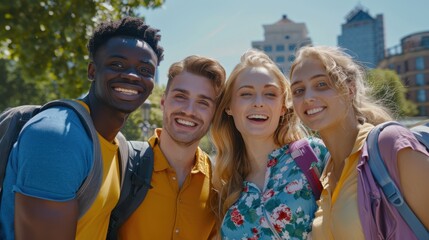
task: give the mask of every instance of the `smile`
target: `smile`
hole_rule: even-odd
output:
[[[307,116],[308,115],[312,115],[320,112],[325,108],[319,107],[318,108],[314,108],[306,111]]]
[[[127,95],[137,95],[138,93],[138,91],[137,90],[129,89],[122,88],[118,87],[114,88],[115,91],[120,92]]]
[[[246,118],[253,120],[267,120],[268,118],[268,116],[259,114],[254,114],[250,115]]]
[[[182,125],[188,126],[191,127],[193,127],[197,125],[193,122],[182,119],[176,119],[176,122]]]

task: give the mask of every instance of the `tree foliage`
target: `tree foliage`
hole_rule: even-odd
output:
[[[165,90],[164,86],[155,85],[155,87],[152,92],[148,99],[151,105],[150,116],[150,120],[148,121],[151,126],[150,133],[151,136],[155,127],[162,127],[162,111],[160,105],[161,97]],[[143,117],[143,112],[142,107],[131,114],[130,115],[125,125],[121,131],[126,137],[129,140],[145,140],[142,134],[142,129],[144,120]]]
[[[115,20],[127,15],[132,16],[139,16],[139,8],[143,7],[150,8],[157,8],[163,4],[163,0],[113,0],[109,1],[93,0],[48,0],[44,1],[22,0],[6,0],[0,2],[0,60],[0,92],[3,102],[6,95],[8,100],[1,103],[0,110],[10,106],[33,103],[38,104],[57,98],[76,98],[88,90],[89,86],[86,75],[88,56],[86,48],[87,40],[93,30],[100,22],[108,19]]]
[[[369,72],[368,76],[368,81],[370,85],[373,89],[372,93],[375,98],[379,100],[388,108],[399,117],[408,116],[413,116],[418,113],[416,105],[412,102],[406,99],[405,95],[406,89],[403,84],[398,75],[394,71],[390,70],[374,69]]]

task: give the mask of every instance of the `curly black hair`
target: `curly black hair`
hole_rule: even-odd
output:
[[[100,24],[94,31],[91,37],[88,42],[87,47],[90,55],[90,59],[94,59],[96,51],[110,39],[114,37],[121,36],[131,37],[143,40],[145,42],[153,49],[157,56],[158,60],[158,65],[163,59],[163,54],[164,50],[158,43],[162,37],[158,34],[159,30],[152,28],[144,23],[143,19],[134,17],[125,17],[120,20],[116,21],[107,21]]]

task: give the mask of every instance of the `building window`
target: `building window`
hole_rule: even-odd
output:
[[[287,40],[291,37],[289,35],[285,35],[284,39],[285,38]]]
[[[426,102],[426,91],[423,89],[419,89],[417,93],[417,101],[420,102]]]
[[[288,58],[289,63],[290,62],[293,62],[295,60],[295,56],[294,55],[290,55]]]
[[[425,83],[424,78],[424,74],[422,73],[418,73],[420,74],[416,74],[416,85],[419,86],[423,86]]]
[[[276,51],[279,52],[283,52],[285,49],[284,45],[276,45]]]
[[[388,65],[388,67],[390,70],[394,70],[394,63],[393,65],[392,63]]]
[[[296,47],[296,44],[289,44],[289,51],[295,51]]]
[[[405,73],[408,72],[408,63],[407,59],[404,63],[404,71]]]
[[[397,65],[396,70],[397,73],[400,74],[401,74],[401,66],[399,65]]]
[[[254,45],[253,48],[261,50],[261,46],[259,45]]]
[[[285,61],[285,60],[284,56],[277,56],[275,62],[278,63],[284,63]]]
[[[410,85],[410,81],[408,77],[405,77],[404,81],[404,85],[405,87],[409,87]]]
[[[429,36],[424,36],[423,38],[422,36],[421,42],[421,46],[428,48],[429,48]]]
[[[264,52],[272,52],[272,46],[271,45],[268,45],[264,46]]]
[[[424,62],[424,58],[422,57],[417,57],[416,60],[416,70],[424,70],[425,67],[424,64],[425,66]]]

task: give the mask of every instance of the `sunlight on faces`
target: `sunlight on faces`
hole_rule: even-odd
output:
[[[207,78],[184,71],[176,76],[172,81],[168,91],[162,98],[161,103],[163,114],[163,129],[175,142],[190,145],[198,141],[207,133],[214,115],[216,94],[212,81]]]
[[[110,39],[102,46],[97,51],[94,57],[94,62],[91,62],[88,68],[88,77],[93,80],[95,95],[110,106],[129,113],[137,109],[149,96],[154,86],[154,79],[157,63],[157,56],[151,47],[143,41],[138,39],[125,37],[115,37]]]
[[[272,139],[275,131],[277,128],[281,117],[285,112],[284,101],[284,97],[277,79],[266,69],[261,67],[245,69],[237,78],[234,84],[232,96],[230,104],[226,111],[228,115],[233,117],[235,126],[244,138],[249,137],[256,138],[254,137]]]
[[[351,103],[350,98],[339,92],[332,84],[332,82],[327,74],[325,69],[318,59],[307,57],[294,68],[291,78],[291,86],[293,105],[296,113],[306,126],[315,131],[322,131],[329,128],[338,126],[346,118],[347,112],[350,112],[351,108]]]

